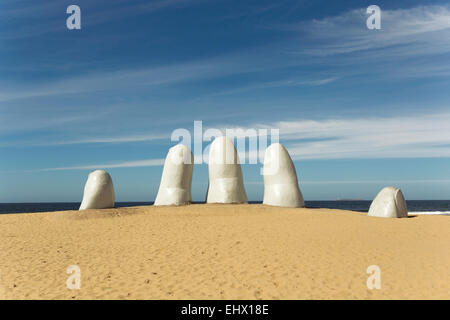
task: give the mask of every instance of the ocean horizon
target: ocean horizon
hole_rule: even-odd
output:
[[[43,212],[48,212],[74,210],[78,210],[81,202],[39,202],[37,203],[0,203],[0,214],[30,213]],[[411,215],[431,214],[442,215],[450,215],[450,200],[407,200],[408,213]],[[368,212],[370,205],[372,201],[368,200],[316,200],[312,201],[305,201],[306,208],[321,208],[347,210],[361,212]],[[154,201],[148,202],[115,202],[115,208],[138,206],[146,206],[153,205]],[[249,204],[261,204],[263,201],[249,201]],[[206,202],[194,201],[193,204],[201,204]]]

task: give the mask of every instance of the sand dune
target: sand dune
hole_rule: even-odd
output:
[[[422,216],[404,219],[388,219],[369,217],[364,213],[322,209],[279,208],[260,205],[191,205],[184,207],[143,207],[46,213],[0,215],[0,298],[13,299],[331,299],[404,299],[450,299],[450,216]],[[378,265],[381,269],[381,290],[368,290],[366,268],[371,265]],[[81,290],[68,290],[66,267],[77,264],[81,270]]]

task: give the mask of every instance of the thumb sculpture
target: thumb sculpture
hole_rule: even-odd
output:
[[[242,173],[237,152],[232,142],[229,138],[224,136],[218,137],[211,144],[209,155],[209,184],[206,202],[209,203],[247,203],[247,197],[244,186]]]
[[[303,207],[305,206],[303,197],[298,185],[298,181],[296,171],[288,152],[284,146],[278,143],[274,143],[267,148],[265,153],[263,174],[264,172],[264,193],[263,204],[274,206],[289,207]]]
[[[102,170],[97,170],[90,173],[88,177],[87,181],[85,185],[83,199],[79,210],[92,209],[114,208],[115,203],[115,197],[113,184],[112,180],[110,176],[106,171]]]
[[[181,144],[179,144],[169,149],[164,165],[164,166],[159,189],[154,205],[158,206],[165,205],[182,205],[191,203],[191,185],[193,170],[193,155],[189,148]]]
[[[399,218],[408,217],[407,205],[401,190],[390,186],[382,189],[375,198],[370,206],[368,214],[369,216],[389,218]]]

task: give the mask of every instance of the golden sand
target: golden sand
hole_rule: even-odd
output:
[[[260,205],[192,205],[183,207],[134,207],[130,208],[26,214],[0,214],[0,298],[13,299],[378,299],[450,299],[450,216],[421,216],[404,219],[390,219],[369,217],[364,213],[337,210],[276,208]],[[71,265],[79,265],[81,272],[81,290],[68,290],[66,268]],[[366,283],[369,275],[365,272],[371,264],[381,268],[381,289],[368,290]]]

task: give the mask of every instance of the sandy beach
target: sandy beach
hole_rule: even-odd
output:
[[[272,207],[261,205],[202,205],[178,207],[137,207],[113,209],[23,214],[0,214],[0,298],[5,299],[450,299],[450,216],[420,216],[401,219],[370,218],[364,213],[324,209],[296,209]],[[78,265],[81,271],[81,290],[68,290],[66,268],[71,265]],[[369,290],[365,284],[369,275],[365,271],[372,264],[381,268],[381,290]]]

